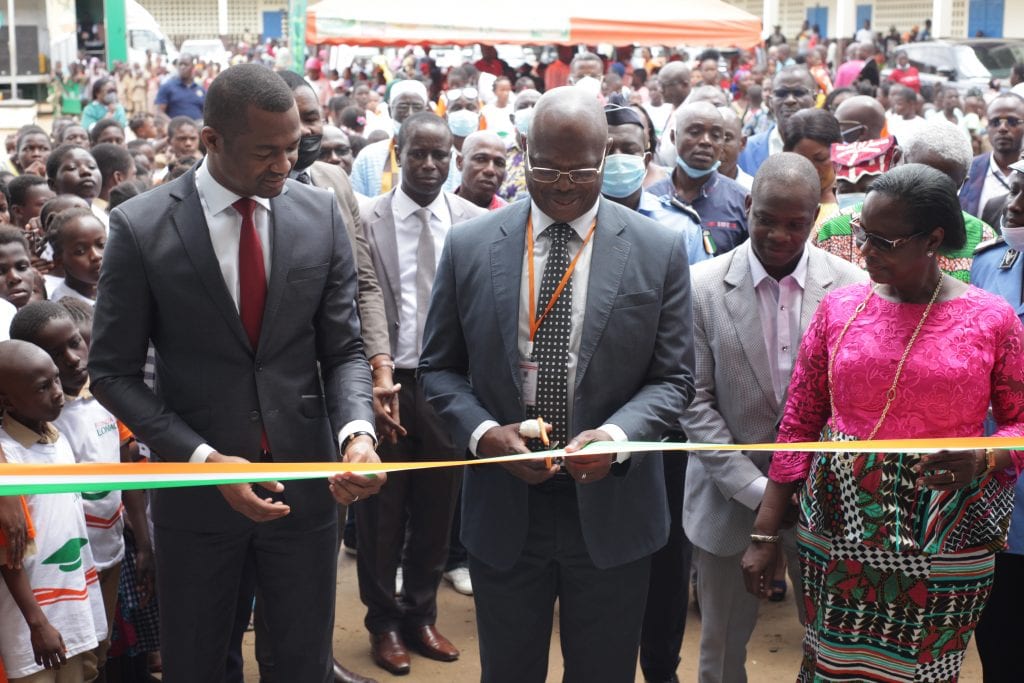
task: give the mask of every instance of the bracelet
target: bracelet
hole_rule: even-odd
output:
[[[996,468],[996,462],[997,454],[996,449],[989,448],[984,450],[986,462],[986,468],[980,473],[979,477],[985,477],[992,473]]]
[[[387,367],[393,372],[396,366],[393,360],[389,359],[385,359],[375,364],[371,362],[370,364],[372,373],[382,368]]]
[[[355,431],[345,438],[341,445],[341,453],[343,456],[351,441],[356,437],[361,436],[366,436],[370,437],[376,447],[377,441],[373,434],[367,431]]]
[[[754,533],[750,533],[750,539],[752,543],[778,543],[780,540],[780,535],[777,534],[773,535],[769,535]]]

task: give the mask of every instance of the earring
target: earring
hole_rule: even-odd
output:
[[[935,252],[933,251],[928,251],[927,254],[928,257],[933,257],[935,254]]]

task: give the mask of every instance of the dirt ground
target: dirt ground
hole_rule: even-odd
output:
[[[365,676],[371,676],[380,681],[408,681],[418,683],[471,683],[479,680],[478,651],[472,598],[456,593],[447,582],[442,582],[438,598],[438,629],[461,650],[461,658],[453,663],[436,662],[412,653],[412,671],[408,676],[396,677],[375,666],[370,656],[368,636],[362,624],[364,610],[358,596],[355,559],[342,553],[339,559],[337,613],[334,639],[336,656],[349,668]],[[802,629],[798,623],[790,591],[784,603],[763,602],[759,621],[748,650],[747,672],[750,683],[793,681],[799,665]],[[699,616],[691,604],[678,673],[683,683],[695,681],[700,631]],[[972,640],[960,680],[964,683],[982,683],[980,664]],[[550,658],[548,683],[561,681],[561,661],[557,638],[558,630],[556,619]],[[252,654],[253,636],[251,632],[245,636],[246,680],[255,683],[258,679]],[[636,683],[644,683],[638,667]]]

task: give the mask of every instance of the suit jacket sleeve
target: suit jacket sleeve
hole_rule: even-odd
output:
[[[390,344],[383,295],[375,270],[368,241],[361,220],[358,201],[351,187],[351,183],[346,179],[344,183],[339,183],[337,196],[350,238],[358,273],[358,306],[366,358],[381,354],[390,354]]]
[[[671,250],[671,254],[664,283],[664,292],[654,347],[650,360],[645,384],[604,422],[619,425],[630,439],[648,440],[660,438],[668,426],[677,423],[678,417],[689,404],[694,394],[694,351],[692,327],[690,280],[684,232],[676,231]]]
[[[91,390],[100,402],[131,429],[139,439],[161,455],[161,459],[186,461],[204,440],[162,401],[143,381],[143,370],[146,360],[152,325],[153,302],[141,252],[134,231],[127,218],[120,210],[116,209],[110,215],[109,237],[104,254],[99,295],[94,313],[93,334],[89,363]]]
[[[483,422],[495,419],[476,397],[469,379],[469,362],[467,344],[458,309],[453,240],[456,230],[449,230],[436,275],[424,332],[423,344],[418,371],[425,395],[450,429],[455,445],[460,448],[468,448],[471,433]]]
[[[337,202],[331,202],[332,253],[327,281],[314,322],[317,344],[317,355],[320,365],[328,409],[334,433],[338,433],[346,424],[354,420],[364,420],[373,425],[371,374],[362,343],[358,312],[355,304],[358,291],[356,266],[349,237],[343,230]]]
[[[702,291],[699,286],[695,288],[694,341],[696,362],[695,391],[694,399],[682,417],[683,428],[690,441],[702,443],[735,443],[735,439],[725,419],[718,410],[719,398],[716,391],[716,361],[708,339],[706,313],[719,303],[710,301],[710,293]],[[705,471],[726,499],[732,499],[735,494],[763,475],[759,468],[747,457],[735,452],[697,452],[689,454],[699,459]]]

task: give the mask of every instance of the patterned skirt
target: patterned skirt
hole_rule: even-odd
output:
[[[823,453],[815,458],[801,497],[801,522],[798,538],[808,622],[799,681],[957,681],[965,650],[991,590],[995,550],[1003,548],[1013,503],[1013,488],[991,477],[953,493],[916,489],[913,467],[921,459],[919,455],[851,454]],[[824,439],[855,440],[840,433],[825,433]]]

